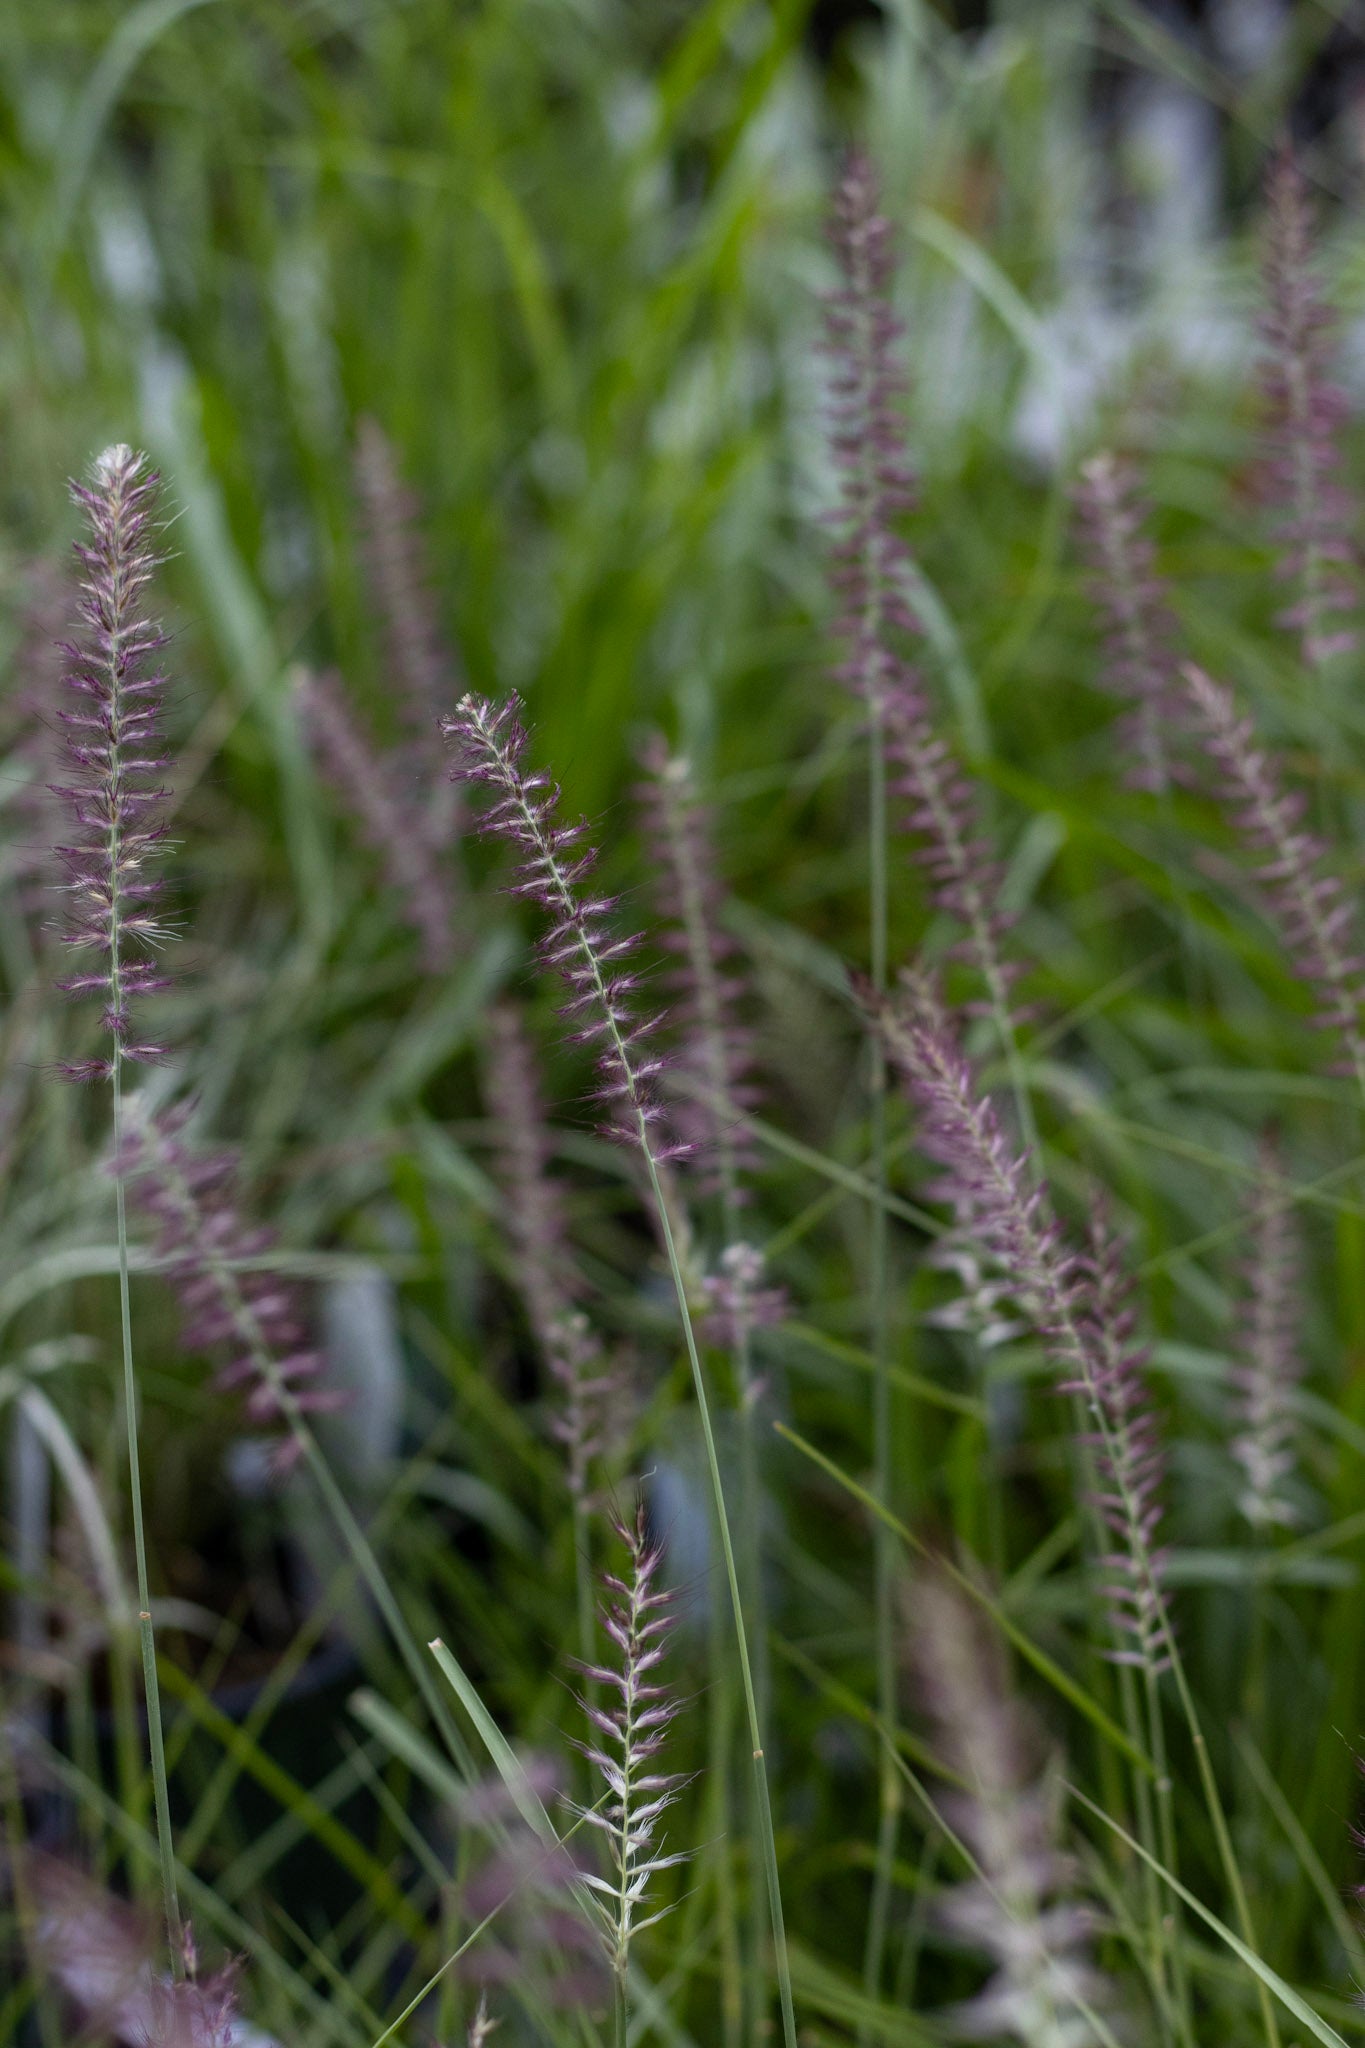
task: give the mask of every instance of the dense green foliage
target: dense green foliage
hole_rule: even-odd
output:
[[[0,1412],[53,1472],[50,1554],[25,1549],[11,1459],[5,1593],[18,1616],[0,1669],[0,1801],[7,1835],[0,2042],[68,2039],[60,1994],[42,1967],[26,1844],[68,1853],[154,1910],[158,1886],[130,1648],[129,1549],[107,1104],[52,1075],[94,1026],[54,996],[33,795],[56,702],[53,631],[75,526],[62,483],[112,440],[146,447],[166,479],[175,982],[158,1027],[175,1049],[153,1098],[196,1098],[196,1129],[243,1152],[247,1194],[355,1387],[320,1432],[419,1643],[439,1636],[487,1712],[450,1705],[475,1774],[521,1784],[498,1730],[581,1799],[577,1537],[517,1272],[487,1094],[488,1012],[500,993],[529,1004],[587,1305],[629,1373],[629,1436],[611,1476],[622,1499],[647,1474],[680,1600],[670,1768],[694,1774],[668,1818],[673,1908],[632,1953],[633,2037],[683,2045],[780,2039],[727,1597],[667,1268],[629,1154],[604,1142],[538,967],[533,915],[470,833],[457,961],[423,974],[381,863],[316,768],[297,713],[303,667],[335,667],[386,742],[398,735],[388,647],[361,567],[353,452],[359,420],[381,421],[422,507],[442,625],[471,686],[525,698],[533,756],[592,820],[623,916],[658,918],[632,796],[644,736],[661,726],[685,752],[710,803],[764,1092],[746,1233],[790,1300],[759,1340],[766,1747],[802,2041],[913,2044],[945,2038],[987,1971],[979,1953],[944,1935],[935,1894],[963,1874],[939,1804],[946,1767],[909,1651],[917,1551],[951,1555],[1005,1621],[1015,1678],[1083,1796],[1065,1817],[1125,2042],[1175,2038],[1154,2017],[1150,1894],[1141,1855],[1116,1839],[1147,1795],[1095,1623],[1095,1568],[1054,1374],[1031,1341],[985,1349],[940,1321],[954,1288],[928,1257],[941,1215],[903,1103],[890,1134],[891,1486],[898,1726],[879,1724],[875,1635],[867,1032],[848,969],[869,964],[866,742],[857,708],[831,678],[820,296],[835,279],[821,226],[847,140],[867,139],[884,184],[911,377],[907,440],[921,501],[907,519],[941,724],[985,788],[1026,979],[1023,1070],[1059,1210],[1073,1220],[1107,1189],[1136,1270],[1168,1450],[1170,1588],[1260,1958],[1320,2016],[1318,2039],[1363,2032],[1353,1753],[1365,1741],[1365,1186],[1359,1089],[1335,1077],[1209,785],[1132,793],[1075,530],[1078,459],[1113,435],[1143,455],[1162,563],[1189,655],[1234,687],[1312,797],[1312,815],[1353,898],[1365,819],[1359,653],[1305,666],[1276,623],[1272,531],[1252,489],[1254,251],[1243,231],[1282,110],[1332,24],[1306,8],[1281,63],[1239,81],[1212,75],[1137,7],[1017,0],[988,35],[901,0],[816,62],[805,0],[16,0],[0,11],[0,669],[10,767],[0,781]],[[430,1705],[357,1582],[305,1468],[281,1486],[249,1484],[232,1402],[179,1342],[176,1312],[135,1223],[134,1304],[144,1485],[182,1892],[203,1950],[241,1955],[243,2017],[290,2048],[367,2048],[489,1910],[486,1868],[509,1810],[453,1782]],[[1226,241],[1147,276],[1137,255],[1078,285],[1105,194],[1121,212],[1091,117],[1098,75],[1177,76],[1225,115]],[[1249,1194],[1266,1125],[1276,1126],[1304,1242],[1296,1522],[1253,1533],[1229,1448]],[[455,2042],[470,2024],[490,1954],[497,2043],[610,2039],[610,1997],[545,1958],[546,1906],[526,1869],[494,1924],[388,2039]],[[1191,1906],[1172,1935],[1200,2044],[1258,2038],[1265,2014],[1185,1721],[1165,1679],[1181,1881]],[[946,941],[904,834],[890,838],[891,962],[942,955]],[[1309,162],[1329,201],[1321,251],[1343,313],[1362,295],[1359,220],[1330,146]],[[901,1803],[884,1877],[890,1916],[881,1968],[864,1970],[879,1828],[879,1754]],[[734,1383],[725,1350],[707,1347],[722,1470],[740,1466]],[[697,1258],[721,1248],[717,1203],[694,1194]],[[987,1027],[966,1037],[1009,1114]],[[594,1566],[619,1569],[605,1515],[589,1524]]]

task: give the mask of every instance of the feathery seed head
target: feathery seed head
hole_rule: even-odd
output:
[[[1238,1331],[1238,1357],[1234,1371],[1241,1428],[1231,1448],[1245,1480],[1237,1504],[1254,1528],[1292,1526],[1299,1518],[1284,1485],[1295,1468],[1296,1421],[1291,1399],[1305,1369],[1301,1345],[1300,1245],[1275,1138],[1268,1131],[1261,1140],[1251,1206],[1251,1244],[1244,1270],[1243,1298]]]
[[[753,1035],[737,1016],[745,984],[730,966],[739,948],[717,921],[725,894],[718,874],[711,821],[686,758],[671,753],[661,735],[654,735],[641,753],[647,777],[636,787],[652,861],[657,899],[664,919],[657,938],[675,961],[668,979],[676,998],[673,1014],[678,1036],[677,1074],[683,1085],[671,1091],[674,1121],[689,1150],[732,1207],[748,1199],[740,1174],[756,1164],[756,1149],[741,1114],[756,1107],[760,1095],[753,1079]]]
[[[703,1284],[708,1310],[705,1332],[710,1342],[733,1350],[747,1344],[758,1329],[777,1326],[787,1317],[789,1306],[786,1290],[779,1286],[764,1286],[765,1259],[760,1249],[743,1241],[728,1244],[721,1253],[717,1271],[706,1276]]]
[[[1233,827],[1257,861],[1252,873],[1265,911],[1279,935],[1294,972],[1316,1001],[1316,1025],[1341,1034],[1351,1069],[1365,1081],[1365,962],[1353,929],[1354,915],[1337,876],[1322,870],[1324,844],[1301,825],[1307,802],[1302,792],[1286,789],[1280,763],[1270,749],[1259,743],[1251,717],[1239,714],[1232,692],[1191,662],[1181,670],[1204,746],[1220,775],[1216,792]]]
[[[1159,793],[1169,788],[1172,775],[1162,732],[1176,709],[1175,660],[1176,626],[1163,580],[1157,572],[1155,547],[1150,535],[1150,512],[1135,463],[1103,450],[1084,462],[1075,494],[1081,517],[1081,535],[1093,572],[1091,591],[1105,621],[1108,661],[1101,677],[1103,685],[1132,706],[1119,731],[1125,754],[1133,761],[1127,777],[1131,786]]]
[[[1101,1210],[1092,1221],[1089,1252],[1082,1263],[1082,1332],[1090,1362],[1089,1373],[1064,1384],[1062,1390],[1077,1393],[1087,1404],[1096,1424],[1086,1438],[1093,1452],[1098,1485],[1094,1506],[1118,1546],[1101,1560],[1108,1578],[1104,1589],[1118,1645],[1109,1656],[1159,1674],[1170,1662],[1163,1588],[1167,1558],[1159,1542],[1166,1460],[1160,1421],[1152,1407],[1146,1373],[1149,1351],[1135,1342],[1134,1285],[1118,1241]]]
[[[611,1112],[602,1132],[620,1142],[637,1145],[655,1164],[686,1153],[686,1144],[668,1134],[656,1086],[666,1062],[644,1044],[662,1022],[660,1014],[638,1015],[634,1002],[641,977],[626,964],[639,945],[639,934],[622,934],[613,922],[616,898],[584,894],[581,886],[597,864],[597,853],[587,840],[587,821],[566,825],[559,820],[560,789],[547,774],[523,765],[527,736],[516,694],[497,704],[470,691],[441,726],[456,753],[455,777],[489,789],[494,799],[479,814],[479,831],[510,843],[520,853],[510,892],[539,904],[551,920],[539,948],[542,961],[558,973],[569,989],[561,1012],[572,1025],[570,1041],[590,1046],[596,1054],[598,1083],[593,1096]]]
[[[672,1593],[656,1585],[663,1558],[662,1547],[649,1537],[644,1501],[639,1502],[633,1520],[617,1519],[613,1525],[629,1557],[626,1575],[604,1577],[608,1598],[601,1611],[602,1625],[615,1653],[611,1662],[583,1668],[604,1704],[579,1700],[593,1732],[590,1742],[578,1745],[606,1786],[607,1801],[578,1812],[604,1839],[612,1867],[609,1877],[589,1875],[584,1880],[603,1902],[611,1966],[624,1976],[633,1937],[663,1917],[669,1908],[653,1908],[648,1892],[658,1873],[687,1861],[686,1852],[665,1853],[660,1824],[685,1782],[679,1775],[662,1771],[658,1763],[679,1704],[659,1675],[674,1622]]]
[[[829,410],[832,452],[841,477],[841,504],[835,516],[834,582],[841,601],[838,634],[846,653],[837,673],[879,723],[891,685],[906,669],[898,641],[920,630],[907,594],[908,549],[896,523],[915,502],[914,484],[904,453],[903,403],[906,381],[898,352],[902,329],[891,303],[892,260],[889,225],[881,213],[875,173],[866,154],[852,152],[834,198],[830,234],[842,281],[826,306],[826,350],[832,365]]]
[[[254,1425],[274,1429],[297,1415],[333,1411],[344,1404],[345,1395],[313,1385],[324,1361],[308,1342],[298,1291],[278,1275],[252,1267],[275,1242],[271,1231],[246,1224],[234,1204],[235,1157],[228,1152],[198,1153],[186,1143],[183,1134],[189,1111],[183,1108],[130,1121],[115,1168],[126,1177],[132,1197],[157,1226],[156,1251],[182,1302],[184,1344],[193,1351],[224,1351],[229,1355],[214,1379],[219,1389],[244,1392],[246,1417]],[[287,1469],[299,1455],[296,1441],[287,1438],[276,1453],[280,1469]]]
[[[1059,1776],[1026,1709],[1014,1695],[997,1644],[985,1636],[977,1616],[945,1574],[934,1570],[918,1573],[911,1588],[912,1644],[921,1697],[933,1720],[945,1761],[961,1782],[961,1789],[941,1796],[946,1818],[974,1856],[979,1874],[952,1889],[941,1902],[940,1917],[948,1932],[992,1958],[995,1973],[976,1996],[944,2016],[955,2032],[978,2038],[1010,2037],[1032,2048],[1091,2048],[1096,2038],[1087,2013],[1110,2002],[1110,1988],[1092,1962],[1088,1949],[1097,1923],[1093,1908],[1076,1898],[1077,1866],[1060,1845],[1061,1802]]]
[[[1266,410],[1262,494],[1273,508],[1279,555],[1275,574],[1296,589],[1295,601],[1279,615],[1277,623],[1298,634],[1304,659],[1314,666],[1357,645],[1358,633],[1345,621],[1358,610],[1353,537],[1359,510],[1341,480],[1340,430],[1349,408],[1344,394],[1327,374],[1336,325],[1314,270],[1312,209],[1304,176],[1290,144],[1277,151],[1268,180],[1264,266],[1265,306],[1260,323],[1266,354],[1261,378]]]
[[[1030,1184],[1027,1158],[1009,1145],[991,1098],[980,1091],[968,1062],[957,1047],[931,989],[911,979],[906,1006],[884,1005],[881,1022],[889,1054],[904,1075],[920,1117],[918,1143],[943,1171],[929,1192],[952,1208],[953,1228],[940,1256],[972,1291],[963,1320],[998,1342],[1021,1323],[1036,1331],[1057,1370],[1060,1390],[1081,1396],[1100,1485],[1094,1506],[1121,1547],[1102,1559],[1111,1579],[1106,1589],[1121,1662],[1135,1656],[1147,1669],[1160,1670],[1168,1659],[1167,1618],[1162,1586],[1164,1555],[1156,1548],[1164,1459],[1157,1425],[1148,1407],[1143,1372],[1145,1354],[1133,1344],[1134,1320],[1120,1254],[1106,1227],[1098,1227],[1086,1258],[1071,1250],[1043,1186]]]
[[[165,827],[159,818],[167,796],[158,779],[167,762],[159,722],[165,680],[156,662],[167,638],[143,612],[146,593],[159,559],[153,541],[157,477],[143,458],[122,444],[106,449],[94,462],[90,484],[72,484],[72,495],[86,516],[89,538],[75,547],[82,574],[78,604],[81,637],[61,648],[68,664],[63,680],[76,702],[59,712],[70,779],[54,787],[76,823],[72,843],[56,848],[71,908],[60,935],[66,945],[93,956],[89,965],[58,983],[68,994],[98,996],[111,1049],[99,1057],[63,1065],[68,1079],[109,1080],[120,1062],[159,1060],[166,1048],[136,1033],[132,1012],[139,999],[168,986],[155,954],[168,934],[155,909],[164,884],[150,870],[164,851]]]
[[[405,918],[420,940],[423,969],[432,976],[445,972],[454,961],[456,910],[450,871],[443,854],[414,817],[397,753],[385,753],[350,700],[338,672],[298,672],[296,686],[305,725],[330,782],[361,828],[361,834],[380,859]]]

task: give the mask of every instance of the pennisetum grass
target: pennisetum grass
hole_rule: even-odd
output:
[[[637,1150],[645,1168],[655,1218],[671,1271],[703,1437],[734,1622],[761,1821],[777,1980],[786,2048],[795,2048],[795,2017],[766,1766],[743,1601],[711,1413],[710,1397],[661,1171],[684,1147],[671,1132],[656,1088],[664,1061],[644,1043],[658,1029],[658,1017],[640,1018],[631,1002],[639,980],[626,964],[638,941],[612,924],[613,899],[581,892],[597,858],[582,823],[567,826],[558,819],[559,790],[548,775],[524,765],[527,736],[515,695],[498,705],[471,692],[442,724],[455,753],[455,774],[492,794],[479,819],[481,831],[513,845],[519,856],[511,886],[514,894],[537,903],[550,918],[540,957],[562,977],[569,991],[564,1010],[574,1039],[594,1049],[598,1076],[595,1098],[609,1112],[603,1133]]]
[[[167,638],[145,613],[147,591],[157,565],[155,513],[158,478],[141,455],[121,443],[105,449],[92,466],[88,482],[71,487],[87,521],[88,537],[76,550],[81,572],[78,640],[66,646],[65,682],[76,702],[61,711],[69,778],[59,789],[77,828],[71,844],[58,847],[70,908],[60,937],[73,950],[92,957],[59,984],[68,994],[99,998],[104,1049],[61,1067],[69,1079],[111,1087],[125,1428],[135,1554],[138,1618],[164,1909],[173,1968],[180,1969],[184,1936],[178,1894],[149,1582],[139,1447],[139,1394],[133,1349],[123,1154],[125,1066],[157,1061],[165,1049],[138,1029],[137,1004],[168,984],[155,954],[169,933],[157,910],[163,883],[153,870],[166,836],[158,818],[166,797],[157,780],[167,761],[159,722],[165,679],[157,664]]]
[[[897,524],[915,500],[898,409],[905,381],[895,354],[900,328],[891,303],[890,226],[879,210],[876,178],[869,158],[855,150],[835,193],[830,232],[842,281],[827,307],[827,346],[832,362],[831,443],[842,481],[833,572],[841,607],[838,630],[845,652],[838,674],[862,704],[867,723],[870,980],[878,1000],[886,991],[889,965],[888,800],[887,736],[892,689],[907,671],[903,645],[919,625],[906,599],[904,569],[907,551]],[[870,1199],[868,1253],[869,1342],[874,1363],[872,1430],[875,1499],[889,1511],[892,1485],[892,1423],[886,1056],[877,1032],[869,1036]],[[901,1799],[900,1783],[891,1752],[897,1715],[893,1541],[884,1522],[875,1523],[875,1623],[878,1716],[884,1734],[879,1777],[880,1820],[864,1966],[864,1989],[876,1996],[883,1974]]]

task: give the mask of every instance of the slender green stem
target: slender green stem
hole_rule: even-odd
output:
[[[895,1572],[896,1548],[891,1528],[879,1517],[874,1530],[875,1640],[878,1717],[884,1736],[879,1762],[879,1823],[872,1896],[864,1955],[864,1986],[870,1998],[879,1995],[884,1965],[901,1802],[900,1782],[891,1752],[896,1722]],[[869,1215],[870,1348],[873,1356],[873,1494],[880,1506],[890,1509],[892,1481],[892,1387],[890,1373],[889,1222],[886,1201],[889,1186],[887,1136],[888,1066],[881,1033],[874,1030],[870,1044],[870,1164],[874,1193]],[[873,706],[869,759],[870,974],[877,996],[884,995],[888,980],[889,938],[887,832],[887,779],[883,706]]]
[[[125,1192],[122,1164],[122,1118],[121,1059],[116,1045],[112,1071],[114,1152],[116,1164],[116,1201],[123,1367],[123,1398],[135,1556],[139,1630],[162,1890],[172,1972],[178,1976],[183,1972],[184,1939],[173,1848],[159,1686],[149,1588],[138,1438],[138,1393],[133,1354]]]
[[[674,1284],[702,1430],[730,1596],[752,1752],[754,1790],[757,1798],[785,2047],[797,2048],[793,1995],[771,1806],[761,1729],[740,1586],[706,1385],[682,1270],[646,1125],[640,1118],[640,1139]]]

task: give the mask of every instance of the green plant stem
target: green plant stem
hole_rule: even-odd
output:
[[[134,1542],[139,1631],[162,1893],[172,1972],[177,1978],[183,1973],[185,1944],[174,1857],[159,1684],[148,1575],[138,1435],[138,1392],[133,1351],[124,1175],[122,1169],[122,1120],[121,1055],[115,1046],[112,1076],[116,1204],[123,1370],[123,1400]]]
[[[1147,1709],[1149,1751],[1156,1770],[1156,1801],[1162,1860],[1172,1875],[1178,1876],[1178,1841],[1174,1809],[1174,1789],[1169,1766],[1157,1670],[1150,1663],[1144,1669]],[[1160,1921],[1164,1950],[1169,1950],[1172,1968],[1172,1987],[1183,2048],[1194,2048],[1192,2028],[1189,1976],[1185,1956],[1178,1898],[1171,1906],[1169,1941],[1165,1914]]]
[[[901,1800],[900,1782],[890,1750],[896,1723],[896,1662],[894,1633],[895,1547],[891,1529],[879,1518],[874,1529],[875,1612],[874,1617],[878,1716],[884,1735],[879,1761],[879,1822],[872,1894],[864,1956],[864,1987],[870,1999],[879,1995],[884,1965]],[[892,1475],[889,1266],[887,1115],[888,1062],[879,1030],[870,1040],[870,1166],[874,1192],[869,1215],[870,1348],[873,1359],[873,1494],[882,1508],[890,1509]],[[874,703],[869,760],[870,967],[874,991],[879,999],[887,988],[889,945],[886,764],[884,706]],[[858,2036],[862,2043],[868,2039],[865,2025]]]
[[[752,1752],[754,1790],[758,1805],[785,2048],[797,2048],[793,1998],[769,1787],[741,1592],[707,1390],[683,1274],[645,1119],[638,1118],[641,1145],[674,1284],[702,1430],[731,1602]]]

